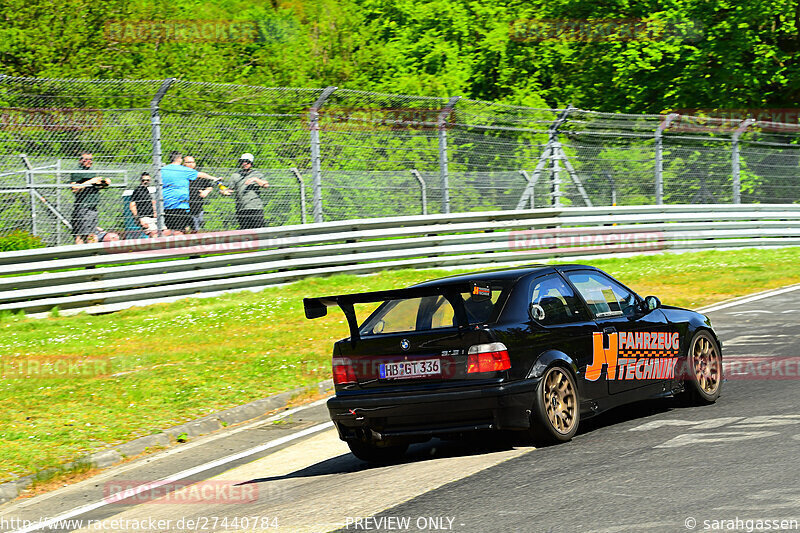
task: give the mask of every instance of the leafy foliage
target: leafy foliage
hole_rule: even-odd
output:
[[[0,252],[31,249],[44,247],[45,245],[39,237],[22,230],[15,230],[0,236]]]
[[[208,3],[180,0],[170,3],[151,0],[57,0],[53,2],[4,0],[2,12],[15,21],[0,28],[0,58],[6,74],[17,76],[155,79],[169,77],[271,86],[337,86],[346,88],[440,96],[456,95],[528,105],[572,105],[608,111],[661,112],[669,109],[795,107],[800,95],[798,17],[799,1],[735,3],[728,0],[652,2],[558,0],[554,2],[505,0],[489,3],[461,0],[274,0],[266,4],[230,0]]]

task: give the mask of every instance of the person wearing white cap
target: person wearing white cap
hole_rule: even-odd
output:
[[[237,219],[241,229],[251,229],[265,226],[263,208],[263,202],[259,194],[261,190],[265,189],[270,186],[261,173],[253,169],[254,156],[250,153],[244,153],[239,159],[239,170],[231,176],[230,184],[235,196]]]

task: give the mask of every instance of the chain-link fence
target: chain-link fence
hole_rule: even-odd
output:
[[[71,185],[86,175],[108,178],[111,186],[99,190],[98,226],[126,237],[142,237],[142,228],[130,212],[131,193],[143,171],[154,175],[153,197],[160,200],[159,171],[173,149],[196,158],[197,169],[219,178],[230,187],[242,153],[253,153],[255,170],[270,184],[257,190],[267,226],[358,218],[553,206],[673,203],[797,202],[800,198],[799,125],[740,119],[715,119],[676,114],[662,115],[613,114],[575,109],[536,109],[458,98],[435,98],[373,93],[332,88],[316,89],[272,88],[166,80],[66,80],[0,77],[0,236],[19,229],[37,236],[48,244],[72,243],[76,195]],[[204,201],[204,231],[238,229],[239,189],[224,195],[216,184]],[[91,167],[79,166],[78,157],[85,152],[95,155]]]

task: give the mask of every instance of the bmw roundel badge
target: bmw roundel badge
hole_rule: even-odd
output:
[[[405,351],[407,351],[410,347],[410,343],[408,339],[402,339],[400,345],[401,349]]]

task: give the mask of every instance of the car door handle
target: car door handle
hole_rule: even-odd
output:
[[[610,334],[609,335],[617,332],[616,328],[614,327],[607,327],[603,329],[603,333],[608,334]]]

